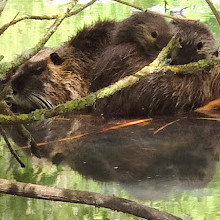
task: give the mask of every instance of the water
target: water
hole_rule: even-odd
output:
[[[3,140],[1,140],[0,151],[1,178],[71,189],[85,190],[107,194],[113,194],[120,197],[131,199],[173,214],[184,219],[209,220],[215,220],[220,219],[220,210],[219,206],[220,194],[220,172],[219,155],[220,147],[219,143],[220,129],[219,121],[203,119],[211,115],[186,115],[175,117],[162,117],[151,120],[136,121],[136,125],[129,125],[129,120],[119,121],[107,121],[90,116],[70,115],[67,119],[60,118],[48,120],[42,123],[34,123],[27,126],[41,149],[42,159],[31,157],[27,145],[19,135],[16,126],[9,126],[5,128],[16,151],[26,165],[25,169],[20,168],[15,160],[11,156],[6,147]],[[0,196],[0,219],[44,220],[73,219],[83,220],[132,219],[140,219],[133,216],[111,211],[106,209],[97,209],[90,206],[47,201],[4,195]],[[66,20],[47,44],[47,46],[56,46],[67,39],[86,23],[90,23],[101,18],[122,19],[132,14],[134,10],[130,8],[111,1],[102,1],[74,17]],[[1,43],[0,48],[1,53],[5,56],[4,60],[9,61],[17,54],[24,50],[34,46],[46,31],[51,22],[45,21],[24,21],[8,29],[0,38]],[[0,22],[2,24],[11,20],[19,10],[21,14],[48,15],[62,13],[62,6],[52,7],[39,0],[31,1],[19,1],[12,0],[8,4]],[[169,1],[169,7],[174,10],[189,6],[185,11],[185,16],[199,18],[209,26],[215,34],[219,46],[220,44],[220,32],[219,27],[212,14],[204,1],[198,0],[191,3],[183,1]],[[163,1],[145,1],[137,0],[133,3],[144,8],[153,8],[157,10],[163,10]],[[215,117],[219,118],[219,113],[215,112]],[[220,8],[218,0],[215,7]]]

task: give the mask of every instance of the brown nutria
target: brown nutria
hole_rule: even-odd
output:
[[[89,88],[88,76],[90,68],[96,57],[110,42],[111,31],[113,30],[115,23],[114,21],[100,21],[94,25],[83,28],[77,35],[57,48],[46,48],[42,50],[25,63],[18,68],[12,78],[12,87],[13,93],[12,100],[8,100],[12,103],[12,110],[20,112],[29,112],[37,108],[51,108],[56,105],[66,101],[84,96],[88,94]]]
[[[218,55],[218,51],[216,46],[214,37],[212,33],[206,25],[198,21],[173,20],[171,23],[173,33],[178,35],[180,38],[180,48],[177,48],[173,50],[170,54],[171,64],[173,65],[177,65],[186,64],[192,62],[196,62],[202,59],[204,59],[211,55],[215,55],[216,56]]]
[[[154,14],[149,12],[142,12],[133,15],[126,19],[116,24],[114,33],[113,34],[113,44],[131,43],[137,45],[138,49],[142,49],[149,60],[154,60],[155,54],[157,55],[160,50],[168,43],[171,38],[171,34],[170,25],[165,21],[163,17]]]
[[[50,108],[58,104],[66,101],[84,96],[94,89],[93,84],[93,78],[97,76],[96,72],[92,71],[92,67],[99,65],[102,58],[104,52],[109,45],[116,47],[119,53],[122,52],[122,56],[128,57],[127,62],[131,60],[135,61],[135,57],[137,57],[137,67],[133,70],[135,71],[146,65],[155,58],[155,57],[166,44],[169,40],[171,36],[167,30],[169,30],[168,25],[163,18],[154,15],[150,13],[140,12],[121,22],[109,21],[99,22],[90,27],[86,27],[70,40],[59,47],[52,49],[48,48],[44,49],[24,64],[18,68],[12,80],[13,100],[14,111],[28,112],[34,109],[39,108],[46,107]],[[120,32],[120,28],[125,26],[124,30],[127,30],[126,34],[129,34],[129,28],[133,29],[139,27],[141,31],[133,34],[120,48],[119,38],[126,37]],[[144,29],[148,29],[152,23],[161,24],[149,29],[149,34],[147,31],[143,32]],[[142,49],[140,49],[140,45],[148,48],[148,54]],[[136,37],[139,43],[134,42]],[[141,60],[141,65],[138,64],[139,60]],[[99,87],[103,86],[101,83]],[[138,53],[135,52],[137,49]]]
[[[148,12],[142,12],[133,15],[130,17],[116,24],[115,29],[113,33],[113,37],[112,44],[107,47],[100,56],[100,57],[95,64],[92,71],[91,87],[91,91],[95,91],[116,81],[124,76],[132,74],[136,72],[153,61],[159,53],[168,43],[172,36],[169,23],[166,22],[165,19],[152,13]]]
[[[34,109],[39,108],[46,107],[50,108],[58,104],[66,101],[84,96],[91,92],[108,85],[127,75],[132,74],[140,69],[152,61],[167,43],[171,37],[170,30],[170,25],[162,18],[149,13],[139,13],[119,23],[107,23],[100,26],[99,23],[91,27],[85,28],[82,33],[79,33],[69,41],[57,48],[53,49],[44,49],[23,65],[18,69],[12,80],[13,96],[13,103],[16,111],[28,112]],[[206,70],[195,73],[181,74],[156,74],[146,77],[139,82],[108,98],[97,102],[95,112],[100,112],[108,116],[115,116],[130,117],[144,115],[166,114],[193,110],[208,101],[220,95],[218,84],[220,67],[218,66],[210,71]],[[150,26],[153,17],[155,22],[158,20],[157,30]],[[134,27],[139,27],[144,30],[143,34],[139,33]],[[101,34],[100,39],[95,39],[97,29]],[[131,36],[125,38],[130,32]],[[123,28],[122,33],[119,27]],[[138,16],[143,17],[139,20]],[[145,22],[141,22],[143,18]],[[131,24],[129,27],[129,20]]]
[[[82,72],[83,74],[85,67],[83,60],[87,58],[82,55],[81,60],[78,53],[75,57],[71,51],[63,48],[61,49],[59,48],[55,50],[48,48],[41,51],[33,57],[26,63],[19,67],[12,79],[13,98],[12,103],[12,110],[22,112],[29,112],[37,108],[51,108],[58,104],[62,103],[68,100],[78,98],[87,94],[88,92],[88,83],[83,76]]]
[[[139,116],[167,114],[181,113],[191,111],[220,96],[220,66],[217,66],[210,70],[206,70],[184,74],[174,74],[170,73],[162,74],[152,74],[142,79],[137,83],[103,100],[97,100],[95,111],[107,117],[111,117],[115,116],[120,117],[137,117]]]

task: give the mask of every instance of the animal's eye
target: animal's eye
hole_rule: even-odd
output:
[[[197,50],[201,50],[203,46],[203,43],[201,42],[200,41],[197,45]]]
[[[61,65],[63,61],[62,60],[60,56],[55,52],[50,54],[50,58],[54,65]]]
[[[182,43],[183,41],[181,37],[179,39],[179,48],[182,49],[183,47]]]
[[[43,73],[44,69],[45,68],[39,67],[37,67],[34,71],[34,73],[33,71],[34,75],[39,75]]]
[[[153,38],[157,38],[158,34],[155,30],[154,32],[151,33],[151,35]]]

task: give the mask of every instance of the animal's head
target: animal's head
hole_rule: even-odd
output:
[[[137,13],[117,24],[114,36],[114,44],[127,43],[133,43],[137,44],[140,48],[144,50],[145,54],[149,56],[154,56],[158,54],[167,44],[171,38],[170,24],[166,22],[164,18],[149,12],[141,12]]]
[[[179,48],[175,48],[170,54],[171,64],[176,65],[186,64],[192,62],[196,62],[202,59],[206,59],[208,56],[213,55],[218,56],[218,50],[215,44],[215,40],[212,33],[206,25],[200,22],[196,21],[191,21],[173,20],[171,23],[173,31],[173,33],[178,35],[179,36],[180,42],[180,46]]]
[[[59,48],[55,49],[46,48],[41,51],[34,56],[29,60],[18,68],[12,78],[11,84],[12,86],[12,97],[10,101],[15,110],[16,111],[29,112],[37,108],[51,108],[60,103],[83,96],[87,93],[87,86],[85,81],[83,80],[81,68],[80,61],[76,59],[73,55],[69,54]]]

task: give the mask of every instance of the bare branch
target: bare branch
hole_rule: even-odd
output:
[[[14,19],[8,23],[3,25],[0,29],[0,34],[1,36],[4,32],[5,31],[11,26],[14,25],[19,22],[25,20],[30,20],[28,19],[37,20],[46,20],[57,19],[58,16],[57,15],[53,16],[33,16],[25,15],[19,18],[15,19]]]
[[[166,219],[171,220],[181,220],[181,219],[170,214],[165,212],[160,211],[154,208],[148,207],[130,200],[125,199],[109,195],[103,195],[99,193],[90,192],[74,190],[63,189],[34,184],[28,183],[17,182],[3,179],[0,179],[0,192],[2,193],[14,195],[31,198],[43,199],[47,200],[73,203],[86,204],[91,205],[97,207],[101,207],[126,213],[143,218],[150,220],[162,220]]]
[[[0,17],[2,13],[3,12],[8,0],[2,0],[0,3]]]
[[[31,153],[35,156],[39,158],[41,158],[41,156],[39,148],[37,145],[37,144],[34,139],[30,133],[26,128],[25,126],[21,124],[22,125],[18,125],[18,128],[21,133],[22,136],[27,139],[28,147],[30,147]]]
[[[135,8],[142,11],[147,11],[152,13],[156,15],[158,15],[164,17],[170,18],[176,20],[183,20],[194,21],[198,21],[198,19],[193,19],[185,18],[177,17],[169,15],[163,14],[149,10],[147,10],[135,5],[122,0],[112,0],[114,1],[128,6],[131,7]]]
[[[0,128],[0,134],[1,134],[3,138],[6,143],[6,144],[9,149],[11,153],[18,162],[23,169],[25,166],[24,164],[19,158],[13,149],[8,139],[5,131],[2,127],[1,125]]]
[[[25,20],[50,20],[57,19],[58,17],[58,15],[46,16],[39,16],[29,15],[25,15],[21,17],[20,18],[14,19],[10,22],[6,24],[3,25],[0,29],[0,35],[4,33],[4,31],[6,31],[10,26],[14,25],[19,22]],[[69,13],[66,17],[70,17],[74,15],[75,15],[91,5],[95,2],[97,1],[95,0],[93,0],[89,2],[78,9]]]
[[[78,9],[74,11],[69,13],[68,17],[72,16],[82,11],[86,8],[90,6],[96,2],[98,0],[93,0],[89,2]]]
[[[215,8],[213,4],[210,0],[206,0],[207,3],[215,16],[217,21],[218,21],[218,22],[220,26],[220,16]]]
[[[66,18],[73,6],[72,4],[71,6],[67,8],[65,13],[61,16],[58,16],[58,17],[50,27],[48,31],[38,43],[35,47],[29,50],[24,52],[19,56],[18,55],[17,59],[7,63],[0,63],[0,74],[1,72],[0,80],[4,80],[6,77],[6,72],[7,72],[12,69],[15,68],[31,58],[33,56],[41,49],[57,29],[64,19]]]
[[[41,158],[40,152],[38,147],[34,139],[30,133],[25,127],[24,125],[20,124],[16,127],[18,128],[18,132],[20,132],[23,137],[26,138],[28,145],[29,148],[30,146],[31,153],[35,156],[39,158]],[[8,105],[7,105],[5,101],[1,101],[0,104],[0,112],[3,114],[7,115],[14,116],[14,114],[10,109]]]

